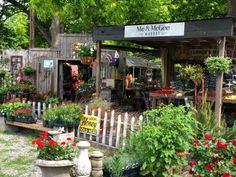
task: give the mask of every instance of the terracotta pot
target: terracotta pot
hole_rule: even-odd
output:
[[[42,173],[42,177],[70,177],[70,171],[73,165],[74,165],[73,161],[67,160],[63,160],[55,161],[47,160],[37,159],[35,163],[41,169]]]

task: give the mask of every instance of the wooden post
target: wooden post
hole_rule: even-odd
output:
[[[34,48],[35,38],[35,17],[34,19],[35,14],[33,9],[30,9],[29,20],[30,18],[29,27],[29,38],[30,36],[29,44],[29,48]]]
[[[223,77],[223,73],[219,75],[216,78],[216,92],[215,105],[215,109],[217,125],[220,126],[221,124],[221,115],[222,99],[222,91]],[[224,57],[225,45],[226,39],[227,38],[223,37],[221,39],[220,37],[219,46],[219,56],[220,56]]]
[[[163,86],[168,85],[167,76],[168,75],[167,72],[168,72],[167,70],[168,66],[167,55],[167,49],[163,48],[161,48],[161,65],[162,69],[161,67],[162,82]]]
[[[96,46],[97,51],[96,56],[96,96],[99,97],[100,95],[101,78],[101,41],[97,41]]]

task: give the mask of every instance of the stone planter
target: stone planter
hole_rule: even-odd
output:
[[[65,160],[55,161],[45,160],[37,159],[35,163],[41,169],[42,173],[42,177],[70,177],[70,171],[73,165],[74,165],[73,161]]]

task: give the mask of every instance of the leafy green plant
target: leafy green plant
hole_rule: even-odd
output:
[[[169,105],[163,105],[157,109],[150,110],[145,112],[146,116],[148,117],[147,124],[140,130],[131,138],[131,146],[127,147],[128,152],[133,154],[139,160],[141,167],[141,171],[143,175],[157,176],[164,177],[169,175],[173,175],[179,172],[177,169],[183,168],[180,164],[187,165],[187,160],[177,154],[180,152],[187,152],[191,145],[191,141],[195,134],[194,129],[196,122],[193,117],[192,112],[187,112],[184,106],[180,106],[176,107],[171,104]],[[170,170],[175,166],[175,170]]]
[[[35,74],[36,70],[31,67],[32,66],[25,65],[21,70],[23,74],[28,75],[30,75]]]
[[[204,77],[204,70],[201,66],[197,65],[188,65],[184,67],[183,66],[180,70],[180,73],[177,77],[180,79],[184,80],[189,79],[193,81],[196,85],[199,85],[201,83],[201,79],[205,78]]]
[[[208,57],[205,62],[206,65],[208,70],[211,74],[218,75],[222,73],[227,73],[229,70],[230,64],[232,63],[231,59],[223,57]]]
[[[73,160],[77,154],[76,145],[74,144],[73,143],[71,138],[67,138],[67,141],[59,142],[55,141],[55,140],[48,136],[48,132],[43,132],[40,138],[36,139],[32,141],[32,144],[37,146],[37,150],[39,151],[38,157],[39,159],[48,160]]]
[[[206,176],[213,177],[217,176],[228,177],[232,177],[236,175],[235,166],[236,168],[236,139],[231,140],[233,141],[227,142],[225,139],[221,138],[216,138],[214,137],[210,134],[205,134],[204,136],[199,139],[194,139],[193,142],[189,156],[190,156],[190,160],[189,165],[191,168],[190,173],[195,175],[193,176]]]
[[[80,120],[82,117],[81,107],[77,104],[68,104],[64,105],[61,105],[55,108],[50,109],[46,111],[43,115],[43,120],[46,121],[53,122],[53,124],[58,125],[65,126],[69,126],[78,125]]]
[[[78,90],[78,94],[82,96],[89,96],[87,95],[91,94],[95,92],[95,77],[93,77],[89,79],[88,82],[84,82],[80,84],[79,83]]]
[[[31,105],[27,103],[16,102],[14,103],[5,103],[1,105],[0,110],[1,108],[0,112],[3,113],[5,113],[10,116],[14,115],[15,111],[18,109],[31,108]]]
[[[112,157],[106,157],[103,162],[104,166],[104,171],[105,173],[109,173],[114,175],[118,177],[122,177],[123,171],[126,169],[130,169],[137,165],[137,159],[131,155],[126,153],[119,153]]]

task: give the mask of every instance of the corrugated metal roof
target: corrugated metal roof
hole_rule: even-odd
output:
[[[156,69],[158,64],[161,64],[158,62],[153,62],[148,60],[144,58],[133,56],[129,56],[127,57],[126,58],[126,65],[129,67],[142,67]]]

